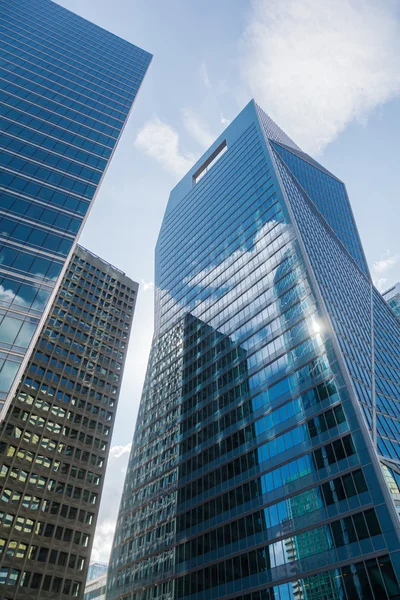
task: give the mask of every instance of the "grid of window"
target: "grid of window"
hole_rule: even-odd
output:
[[[0,0],[0,83],[0,195],[0,415],[4,418],[7,406],[1,411],[34,338],[42,315],[49,309],[49,297],[60,282],[61,271],[74,244],[124,125],[151,58],[149,54],[75,15],[50,0]]]
[[[7,598],[18,599],[24,597],[24,590],[38,590],[42,598],[82,597],[101,494],[138,286],[120,271],[78,246],[75,252],[44,328],[39,338],[0,434],[0,572],[13,572],[0,583]]]
[[[399,322],[377,290],[373,288],[370,279],[360,270],[336,241],[332,233],[319,218],[282,162],[277,158],[277,163],[310,258],[317,279],[340,344],[368,428],[377,441],[377,451],[380,456],[395,462],[400,466],[400,450],[398,442],[400,431],[400,327]]]
[[[371,441],[363,431],[343,365],[345,352],[365,383],[369,377],[370,318],[365,313],[370,297],[362,285],[358,304],[354,289],[349,292],[348,309],[340,313],[340,302],[329,309],[342,324],[342,341],[338,350],[327,319],[326,308],[318,299],[312,272],[307,265],[287,194],[293,193],[293,203],[310,202],[298,182],[294,192],[282,177],[294,178],[273,147],[270,138],[293,151],[295,170],[303,160],[308,191],[326,202],[326,214],[333,222],[338,212],[329,206],[339,192],[334,179],[308,159],[252,102],[171,193],[156,250],[156,327],[109,566],[107,596],[109,600],[172,598],[198,600],[228,597],[299,599],[342,599],[355,587],[395,599],[399,589],[389,554],[397,549],[392,518],[372,456]],[[340,242],[333,240],[319,259],[332,261],[325,271],[332,289],[331,271],[340,268],[339,285],[352,275],[354,285],[367,279]],[[227,150],[193,186],[193,178],[225,142]],[[357,576],[365,568],[363,559],[375,573],[359,585]],[[313,218],[307,214],[303,221],[312,236]],[[342,183],[339,196],[350,212]],[[315,224],[315,247],[322,242]],[[341,252],[347,255],[340,263],[334,261]],[[314,206],[315,218],[324,219]],[[393,491],[397,481],[389,475]],[[345,592],[340,578],[347,577]]]

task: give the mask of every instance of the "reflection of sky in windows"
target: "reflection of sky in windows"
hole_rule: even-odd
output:
[[[149,54],[52,3],[38,0],[33,4],[9,0],[2,24],[2,45],[6,59],[0,68],[3,85],[0,94],[0,194],[0,306],[39,318],[47,306],[47,302],[81,226],[128,114],[151,58]],[[7,320],[2,327],[7,340],[16,327]],[[10,343],[13,349],[24,345]],[[100,47],[102,59],[97,58]],[[0,390],[0,404],[4,397]],[[9,315],[13,320],[15,313]]]
[[[379,482],[366,449],[371,439],[364,440],[333,340],[324,306],[318,302],[307,260],[303,260],[304,244],[310,261],[318,264],[317,281],[326,297],[343,338],[343,359],[351,358],[370,378],[367,350],[369,333],[365,286],[357,288],[355,272],[366,282],[358,251],[363,252],[352,220],[341,232],[342,242],[322,236],[321,218],[283,160],[256,127],[257,113],[251,103],[199,162],[207,160],[226,136],[228,150],[193,187],[197,164],[172,192],[156,249],[156,328],[116,535],[122,541],[127,530],[135,531],[135,541],[116,543],[110,564],[118,566],[118,573],[110,573],[110,590],[117,581],[118,595],[134,593],[145,583],[154,586],[176,574],[173,592],[179,598],[202,600],[253,592],[263,584],[291,579],[289,586],[279,586],[279,598],[315,600],[320,580],[303,582],[298,575],[317,568],[328,568],[354,543],[347,556],[362,557],[369,544],[382,541],[374,509],[369,513],[372,525],[369,536],[360,508],[373,502],[369,490],[379,491]],[[293,163],[333,226],[340,229],[340,221],[351,213],[328,206],[336,194],[344,204],[348,201],[342,184],[311,162],[303,167],[304,157],[296,154]],[[156,535],[154,515],[167,519],[179,542],[177,566],[166,558],[170,546]],[[321,574],[325,595],[339,600],[336,576]],[[177,513],[161,516],[160,505],[176,491]],[[348,312],[340,308],[346,278],[354,283]],[[383,413],[378,418],[380,429],[394,433],[395,429]],[[255,532],[250,524],[257,508],[263,525]],[[361,522],[359,540],[348,535]],[[378,391],[387,386],[383,375],[377,379]],[[340,261],[342,253],[353,267],[347,270]],[[166,562],[162,573],[154,567],[164,558]],[[357,518],[340,517],[351,509]],[[377,354],[384,352],[384,333]],[[360,467],[370,468],[366,478]],[[250,564],[252,569],[253,580],[248,580]],[[270,127],[268,137],[278,131]]]

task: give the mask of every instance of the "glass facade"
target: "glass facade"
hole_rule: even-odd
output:
[[[97,577],[91,580],[86,583],[85,592],[83,600],[105,600],[106,598],[105,593],[106,595],[106,582],[107,576],[105,574]]]
[[[398,318],[400,318],[400,282],[382,294],[384,298],[391,307]]]
[[[89,561],[98,512],[136,299],[138,286],[121,271],[81,247],[77,246],[53,305],[0,431],[0,596],[9,600],[82,598],[88,573]]]
[[[254,102],[250,103],[171,193],[156,249],[156,284],[155,331],[120,509],[108,574],[107,600],[206,600],[223,598],[239,600],[365,600],[400,599],[399,521],[394,503],[400,499],[400,482],[396,435],[399,422],[400,324],[373,286],[343,183],[299,149]],[[198,175],[213,160],[212,165],[200,179]],[[214,161],[218,148],[228,148]]]
[[[0,421],[4,416],[19,377],[62,277],[63,268],[73,251],[75,243],[128,116],[139,87],[150,62],[151,55],[72,13],[49,0],[0,0],[0,220]]]
[[[108,567],[108,563],[100,563],[96,562],[98,563],[91,563],[88,570],[87,581],[91,581],[90,580],[107,574]]]

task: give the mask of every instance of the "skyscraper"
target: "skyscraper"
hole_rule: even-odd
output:
[[[151,59],[150,54],[74,14],[49,0],[0,0],[0,151],[0,422],[4,417],[14,391],[62,277],[65,268],[127,119],[137,92]]]
[[[81,247],[77,246],[44,328],[41,333],[0,432],[0,596],[11,600],[83,597],[107,461],[136,299],[138,285],[121,271]]]
[[[400,597],[399,519],[394,504],[400,500],[399,476],[400,324],[372,283],[344,184],[302,150],[252,101],[171,192],[156,249],[156,281],[155,332],[124,488],[109,569],[107,600],[193,599],[280,600],[368,600]]]

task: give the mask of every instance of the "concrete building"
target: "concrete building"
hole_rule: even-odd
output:
[[[6,417],[0,429],[0,596],[6,600],[83,598],[86,580],[112,434],[135,306],[138,285],[118,269],[81,247],[77,246]]]

